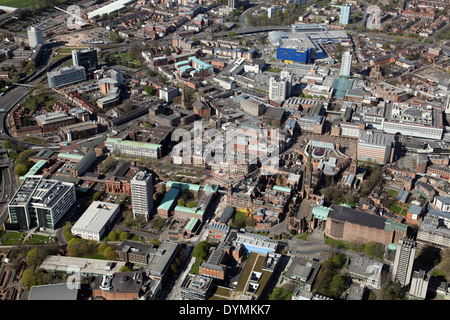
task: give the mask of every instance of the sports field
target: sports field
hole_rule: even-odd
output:
[[[0,0],[0,6],[5,6],[19,8],[23,8],[32,6],[38,3],[40,1],[38,0]]]

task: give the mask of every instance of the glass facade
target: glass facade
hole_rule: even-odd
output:
[[[72,52],[73,64],[79,66],[83,66],[86,70],[87,72],[91,72],[96,70],[98,67],[97,51],[94,49],[90,49],[88,50],[81,50],[83,51],[73,50]]]

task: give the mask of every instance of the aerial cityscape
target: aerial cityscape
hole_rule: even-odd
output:
[[[270,300],[450,300],[450,29],[449,0],[0,0],[0,185],[0,300],[102,300],[217,301],[228,304],[221,314],[269,313]],[[213,316],[216,309],[189,309],[188,305],[175,311],[180,314]],[[232,301],[262,301],[255,309],[231,308]]]

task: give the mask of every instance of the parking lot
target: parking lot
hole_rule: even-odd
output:
[[[74,45],[72,46],[91,44],[96,44],[109,43],[109,32],[104,28],[98,28],[93,29],[65,34],[55,37],[57,41],[62,41],[67,42],[67,46]]]

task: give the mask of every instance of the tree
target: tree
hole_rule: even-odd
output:
[[[63,226],[62,231],[63,234],[67,242],[74,238],[74,237],[71,232],[72,223],[71,225],[70,221],[67,221],[65,225]]]
[[[33,270],[25,270],[22,275],[21,281],[22,285],[26,287],[28,290],[32,287],[37,285],[37,280]]]
[[[156,239],[157,238],[153,238],[148,242],[151,244],[155,246],[155,247],[159,247],[161,243],[160,240]]]
[[[100,168],[103,172],[103,174],[105,174],[107,173],[114,167],[115,161],[114,157],[110,156],[109,156],[100,164]]]
[[[124,231],[122,231],[119,236],[119,238],[121,241],[126,240],[130,237],[129,236],[128,232]]]
[[[109,240],[112,241],[118,241],[119,236],[117,232],[115,231],[111,231],[108,236]],[[119,230],[118,230],[119,232],[121,231]]]
[[[104,252],[107,247],[109,247],[107,243],[106,242],[102,242],[97,248],[97,252],[103,255]]]
[[[132,270],[129,266],[123,265],[125,266],[120,267],[119,272],[131,272]]]
[[[110,33],[110,39],[111,43],[119,43],[123,41],[123,40],[120,36],[120,35],[112,31]]]
[[[180,198],[179,200],[178,198],[177,205],[180,206],[185,206],[185,200]]]
[[[193,208],[197,206],[197,202],[195,201],[191,201],[187,203],[186,206],[186,207],[191,208]]]
[[[15,174],[20,177],[21,176],[25,175],[28,171],[28,167],[26,165],[22,164],[18,164],[17,166],[16,164],[15,170]]]
[[[145,91],[147,95],[152,96],[155,94],[155,90],[154,88],[150,86],[146,86],[144,90]]]
[[[29,291],[33,286],[46,284],[51,281],[51,275],[47,273],[45,273],[41,271],[37,272],[32,270],[25,270],[22,275],[21,281],[22,285],[26,287]]]
[[[33,248],[35,249],[30,250],[27,255],[26,258],[26,263],[28,266],[32,266],[34,271],[37,264],[39,259],[38,260],[37,248]]]
[[[205,261],[208,255],[210,246],[208,242],[204,241],[200,241],[196,246],[193,251],[192,256],[199,260]]]
[[[106,259],[111,260],[115,260],[116,255],[115,251],[112,247],[108,246],[104,251],[103,255],[104,255]]]
[[[10,141],[6,139],[3,141],[3,145],[5,149],[11,149],[12,146]]]
[[[331,283],[330,283],[328,292],[333,296],[335,297],[339,297],[344,290],[345,288],[345,277],[344,277],[339,274],[337,274],[333,276]]]

